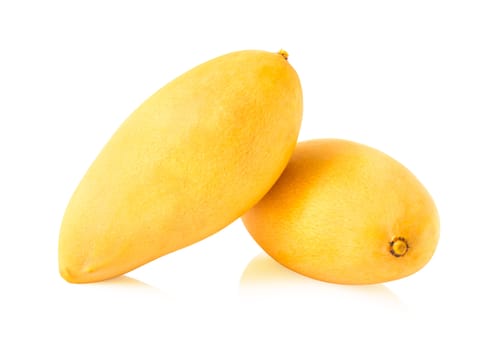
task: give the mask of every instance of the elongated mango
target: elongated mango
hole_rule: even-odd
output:
[[[299,78],[287,59],[286,52],[273,53],[249,50],[231,53],[211,60],[187,72],[163,87],[148,99],[126,119],[94,161],[75,191],[68,205],[62,221],[59,242],[59,272],[66,281],[78,283],[104,280],[123,274],[159,257],[199,241],[228,225],[254,205],[271,187],[281,174],[294,150],[302,118],[302,93]]]

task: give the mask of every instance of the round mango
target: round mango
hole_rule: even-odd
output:
[[[350,141],[333,139],[307,141],[299,143],[287,167],[278,181],[262,200],[243,216],[243,222],[254,239],[270,256],[283,265],[305,276],[328,282],[344,284],[374,284],[402,278],[418,271],[430,260],[436,248],[439,237],[439,217],[434,201],[425,188],[409,170],[389,156],[373,148]]]

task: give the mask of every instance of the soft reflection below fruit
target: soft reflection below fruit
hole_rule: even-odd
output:
[[[285,301],[291,298],[302,301],[305,297],[310,302],[325,302],[330,301],[330,305],[345,308],[353,308],[356,304],[358,309],[367,306],[405,311],[405,306],[402,302],[387,286],[380,284],[355,286],[331,284],[308,278],[294,272],[284,267],[262,252],[251,260],[243,272],[240,282],[240,295],[242,299],[252,300],[264,297],[269,297],[276,301],[276,297]]]
[[[134,278],[124,275],[118,277],[104,281],[98,282],[97,285],[108,286],[113,286],[133,288],[148,290],[152,290],[153,291],[158,289],[146,283]]]

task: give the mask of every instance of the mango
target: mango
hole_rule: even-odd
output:
[[[69,282],[78,283],[101,281],[121,275],[162,256],[197,242],[217,232],[241,216],[264,196],[284,170],[295,147],[302,119],[302,92],[298,75],[288,61],[287,52],[272,53],[256,50],[247,50],[226,54],[195,67],[158,90],[127,118],[100,152],[75,190],[64,213],[59,236],[59,269],[61,276]]]
[[[395,280],[413,274],[426,265],[433,255],[439,239],[439,215],[432,197],[411,171],[393,158],[374,148],[348,140],[332,139],[320,139],[300,142],[286,168],[278,181],[262,200],[244,215],[242,219],[248,231],[258,244],[276,261],[299,274],[327,282],[343,284],[373,284]]]

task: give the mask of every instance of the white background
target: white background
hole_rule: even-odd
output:
[[[413,349],[457,347],[502,349],[502,281],[503,213],[502,159],[503,73],[503,11],[500,1],[294,1],[210,1],[119,2],[101,1],[1,1],[0,6],[0,254],[0,349],[36,348],[99,349],[225,349],[352,348]],[[442,219],[441,239],[435,256],[423,270],[405,279],[380,285],[355,287],[330,285],[303,278],[279,266],[262,254],[239,220],[204,241],[161,258],[113,281],[84,285],[71,285],[60,278],[57,266],[57,244],[59,227],[66,203],[89,165],[119,124],[154,91],[197,64],[234,50],[255,49],[274,51],[285,48],[303,83],[305,111],[300,140],[324,137],[347,138],[381,149],[410,168],[434,196]]]

